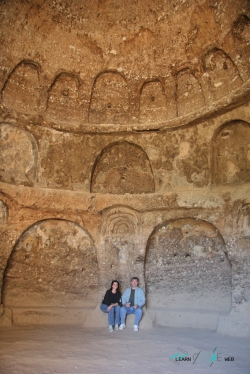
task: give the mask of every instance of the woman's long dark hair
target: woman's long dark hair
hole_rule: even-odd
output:
[[[110,289],[112,292],[112,286],[114,282],[115,284],[115,281],[118,285],[117,292],[119,289],[120,285],[118,281],[116,280],[112,280]]]

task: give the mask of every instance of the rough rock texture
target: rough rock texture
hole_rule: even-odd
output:
[[[156,311],[156,318],[159,323],[168,325],[179,323],[180,318],[186,318],[186,312],[191,309],[203,312],[203,318],[206,313],[219,312],[229,312],[231,308],[231,268],[229,259],[225,250],[225,246],[222,239],[215,228],[206,221],[190,218],[182,218],[162,225],[152,234],[148,242],[145,271],[148,299],[147,304],[149,308]],[[182,310],[178,314],[176,322],[176,310]],[[166,306],[169,310],[166,316]]]
[[[1,300],[0,324],[53,323],[95,323],[98,319],[98,305],[113,278],[120,279],[122,291],[128,284],[131,276],[137,275],[146,291],[147,299],[145,321],[150,317],[154,323],[169,326],[198,326],[236,335],[250,335],[249,305],[250,177],[250,8],[248,0],[222,1],[201,0],[105,1],[7,0],[0,3],[1,40],[0,73],[0,279]]]
[[[3,326],[11,326],[13,323],[12,317],[12,313],[11,309],[5,307],[4,308],[2,304],[0,307],[0,325]]]

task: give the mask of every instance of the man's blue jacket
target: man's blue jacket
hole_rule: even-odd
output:
[[[143,306],[145,303],[146,299],[145,298],[145,294],[141,287],[136,287],[135,291],[134,304],[140,306],[138,307],[143,307]],[[122,299],[122,304],[124,305],[128,302],[129,302],[131,291],[131,286],[124,291],[124,292],[121,299]]]

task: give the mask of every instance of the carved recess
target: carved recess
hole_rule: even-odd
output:
[[[0,124],[0,181],[7,183],[15,184],[19,185],[22,184],[30,186],[34,184],[36,178],[37,160],[38,155],[37,146],[33,136],[26,131],[16,126],[5,124]]]
[[[93,87],[91,95],[89,111],[89,123],[95,123],[99,124],[104,123],[117,123],[124,124],[129,121],[129,97],[127,83],[124,77],[120,73],[112,71],[113,72],[108,71],[100,74],[96,77]]]
[[[244,74],[244,80],[249,79],[250,73],[249,57],[250,51],[250,20],[249,16],[245,14],[240,14],[233,24],[231,32],[232,36],[235,53],[237,60],[237,65],[241,70]]]
[[[127,207],[119,206],[104,212],[102,220],[101,232],[102,234],[102,243],[101,260],[100,262],[105,270],[105,275],[109,274],[109,278],[118,279],[122,284],[123,290],[129,283],[130,278],[134,275],[142,274],[141,263],[140,264],[139,228],[139,217],[136,211]]]
[[[5,272],[3,290],[3,302],[5,306],[13,307],[24,306],[88,306],[96,302],[97,284],[97,264],[96,253],[93,241],[87,232],[77,225],[71,222],[60,220],[52,219],[40,222],[25,231],[20,238],[12,252]]]
[[[82,109],[79,94],[79,90],[80,84],[78,76],[74,74],[66,73],[60,73],[55,79],[50,88],[48,98],[47,107],[47,111],[48,115],[60,121],[80,121],[82,116]]]
[[[241,14],[235,21],[233,24],[232,31],[233,34],[235,38],[242,42],[247,43],[250,41],[250,21],[249,17],[245,14]]]
[[[174,221],[166,222],[156,229],[151,235],[148,241],[146,257],[145,274],[146,281],[148,306],[153,308],[179,310],[183,308],[198,310],[212,310],[220,312],[229,312],[231,303],[231,268],[225,250],[224,241],[216,228],[206,221],[190,218],[183,218]],[[164,325],[164,317],[162,322]]]
[[[188,69],[184,69],[178,73],[176,78],[177,80],[177,104],[178,116],[181,116],[197,110],[205,106],[205,102],[201,86],[198,80],[192,72]]]
[[[250,181],[250,124],[243,121],[234,121],[222,126],[214,136],[213,145],[212,180],[213,184],[217,185],[222,184],[246,183]]]
[[[239,230],[242,234],[242,236],[247,237],[249,240],[250,238],[250,203],[245,203],[247,204],[241,204],[243,205],[240,213],[238,219],[238,224]]]
[[[167,107],[167,100],[162,83],[158,80],[153,81],[149,81],[144,83],[141,89],[140,94],[140,122],[151,122],[164,121],[168,118]]]
[[[250,202],[249,198],[244,200],[238,200],[234,202],[233,206],[230,206],[230,205],[226,207],[226,223],[225,221],[226,226],[230,228],[231,230],[234,229],[232,233],[244,238],[244,237],[250,239]]]
[[[133,117],[130,125],[132,130],[135,122],[139,122],[149,128],[149,123],[164,122],[183,115],[190,115],[190,121],[195,111],[205,108],[197,113],[198,117],[211,111],[210,105],[221,99],[220,108],[229,107],[230,102],[236,102],[236,98],[232,97],[227,100],[228,94],[233,92],[249,79],[249,18],[245,15],[241,15],[234,23],[232,28],[227,37],[235,45],[232,54],[236,63],[223,50],[215,48],[201,57],[189,61],[197,67],[202,64],[204,72],[199,81],[189,68],[181,70],[176,77],[176,67],[172,69],[166,76],[162,75],[158,78],[147,78],[140,88],[139,102],[130,102],[130,94],[135,83],[128,85],[125,77],[116,70],[110,70],[98,73],[95,79],[89,99],[83,94],[79,74],[65,72],[58,74],[50,86],[46,103],[46,113],[43,112],[43,99],[46,93],[41,89],[45,84],[46,76],[41,76],[41,66],[34,61],[24,60],[17,65],[9,75],[1,91],[3,104],[7,107],[28,114],[45,114],[45,121],[42,125],[62,129],[88,131],[106,131],[107,127],[112,128],[112,132],[117,131],[124,131],[118,125],[129,124],[131,111],[134,107],[139,108],[139,118]],[[108,126],[100,127],[93,127],[80,123],[88,117],[89,124],[107,124]],[[197,30],[194,24],[194,40],[198,41],[201,29]],[[172,127],[180,127],[187,124],[178,121],[168,125]],[[233,94],[242,99],[242,94],[239,90]],[[89,101],[88,110],[83,111],[83,107]],[[248,88],[245,84],[242,90],[248,92]],[[204,49],[199,40],[199,48]],[[51,123],[50,118],[58,122]],[[242,72],[241,78],[238,69]],[[200,51],[200,56],[205,52]],[[162,123],[156,126],[162,127]]]
[[[7,223],[7,219],[8,215],[7,207],[0,199],[0,226],[1,224],[5,224]]]
[[[40,66],[36,63],[32,61],[21,61],[13,70],[6,81],[2,91],[2,99],[5,106],[21,112],[35,114],[38,110],[39,105],[40,85],[39,80]]]
[[[236,66],[230,57],[220,49],[215,48],[204,56],[203,60],[203,64],[205,72],[202,77],[201,81],[204,94],[207,102],[213,102],[227,96],[229,92],[231,92],[240,87],[243,83],[237,68]]]
[[[221,32],[220,26],[216,20],[215,14],[215,10],[210,6],[203,4],[195,7],[191,17],[190,24],[190,28],[188,34],[188,42],[186,46],[186,50],[193,56],[197,56],[201,54],[204,50],[210,46],[212,40],[217,40]]]
[[[122,142],[120,143],[114,143],[105,148],[97,159],[93,168],[91,184],[91,192],[118,194],[122,194],[129,193],[133,194],[140,193],[150,193],[154,192],[154,180],[149,159],[143,149],[137,145],[126,142]]]

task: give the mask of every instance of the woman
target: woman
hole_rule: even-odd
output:
[[[108,313],[108,329],[111,333],[113,331],[113,327],[115,324],[115,330],[119,329],[118,325],[120,324],[120,305],[121,293],[119,290],[119,283],[116,279],[111,282],[111,288],[107,290],[103,300],[100,306],[100,308],[104,313]]]

